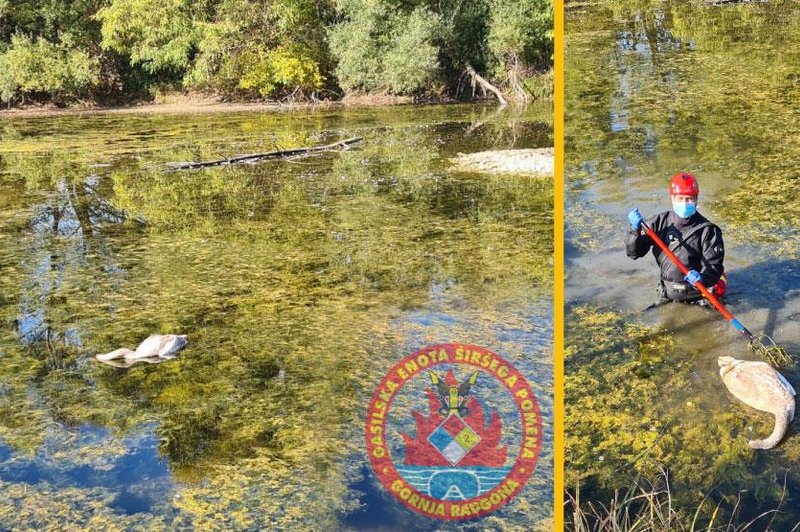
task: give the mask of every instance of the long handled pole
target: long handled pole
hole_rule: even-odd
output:
[[[792,363],[791,359],[784,349],[776,345],[772,339],[765,335],[755,336],[740,322],[725,307],[699,280],[693,285],[735,329],[748,339],[751,348],[772,362],[776,367]],[[688,274],[689,270],[646,222],[641,222],[642,227],[651,239],[681,271],[684,275]],[[764,339],[768,340],[769,345],[765,345]]]

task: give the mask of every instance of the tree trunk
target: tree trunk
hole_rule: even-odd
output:
[[[483,90],[487,90],[493,93],[497,98],[500,106],[506,106],[508,103],[500,91],[477,73],[471,65],[467,64],[465,70],[466,74],[470,77],[473,87],[473,88],[477,85],[481,87]]]
[[[510,67],[508,73],[510,86],[514,94],[516,102],[528,103],[529,98],[520,81],[520,75],[521,67],[519,57],[515,54],[511,54],[510,61]]]

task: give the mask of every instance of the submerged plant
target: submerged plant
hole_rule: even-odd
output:
[[[112,127],[101,117],[52,119],[43,138],[36,124],[12,122],[0,140],[0,213],[0,357],[0,498],[12,503],[0,509],[0,529],[27,526],[46,528],[134,529],[129,511],[143,528],[334,529],[358,504],[364,409],[382,374],[408,345],[463,338],[479,343],[498,342],[510,353],[536,352],[534,376],[550,396],[549,334],[532,332],[532,306],[544,305],[552,277],[552,183],[546,180],[496,178],[448,172],[449,142],[467,128],[473,109],[424,110],[424,114],[412,109],[355,111],[344,118],[365,127],[365,148],[275,164],[182,173],[165,173],[162,162],[242,151],[267,151],[273,142],[285,146],[309,145],[340,132],[342,115],[303,114],[309,127],[298,127],[298,115],[246,115],[182,118],[181,130],[165,117],[124,117]],[[93,356],[122,345],[135,345],[150,333],[189,332],[190,346],[176,359],[160,365],[119,370],[95,363]],[[527,529],[549,517],[551,491],[537,484],[491,521],[500,527]],[[549,485],[552,465],[535,480]],[[102,136],[115,147],[96,153]],[[441,116],[446,126],[431,125],[432,116]]]
[[[680,347],[667,332],[630,322],[615,312],[580,306],[571,310],[567,317],[565,374],[566,432],[566,482],[570,490],[581,489],[580,501],[572,490],[576,510],[588,515],[602,510],[597,503],[618,498],[619,491],[632,490],[627,497],[639,501],[639,480],[669,475],[671,508],[676,524],[688,525],[692,518],[693,508],[697,509],[697,519],[710,519],[718,504],[720,516],[728,520],[736,509],[736,498],[731,499],[729,494],[738,492],[745,509],[735,519],[750,520],[764,508],[774,508],[781,499],[792,500],[792,491],[783,489],[777,478],[781,466],[770,468],[773,474],[767,475],[755,468],[757,457],[746,445],[747,422],[754,423],[753,431],[760,432],[769,428],[768,419],[749,420],[735,410],[721,411],[714,399],[703,393],[692,361],[679,351]],[[661,509],[662,504],[656,496],[649,503]],[[699,507],[703,496],[714,502]],[[789,486],[798,480],[789,475]],[[776,522],[790,518],[776,515]]]

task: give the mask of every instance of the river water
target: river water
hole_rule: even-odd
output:
[[[658,392],[637,398],[617,384],[609,393],[640,414],[619,427],[595,425],[595,430],[608,430],[606,448],[586,449],[585,427],[576,422],[568,436],[568,484],[582,483],[581,500],[607,502],[612,489],[629,489],[637,472],[667,470],[675,503],[687,525],[706,494],[701,523],[721,504],[716,526],[729,522],[741,524],[779,506],[783,512],[775,522],[785,526],[800,521],[800,470],[797,466],[799,439],[795,422],[781,446],[770,452],[751,452],[745,442],[769,434],[773,417],[740,405],[727,392],[718,376],[717,355],[757,360],[744,341],[715,311],[675,304],[644,311],[654,301],[658,270],[651,255],[633,262],[624,255],[625,214],[637,205],[647,217],[670,208],[667,187],[671,175],[682,170],[696,174],[701,186],[699,210],[722,227],[726,245],[725,265],[729,281],[728,305],[736,317],[752,331],[765,331],[795,356],[800,356],[800,261],[797,254],[800,230],[798,191],[800,112],[800,9],[792,2],[777,2],[710,5],[699,2],[619,1],[568,4],[566,21],[567,301],[572,316],[609,311],[624,321],[618,330],[634,339],[639,326],[665,331],[671,343],[663,360],[653,361],[641,383]],[[646,358],[646,340],[597,363],[593,371],[610,372]],[[574,349],[588,349],[584,335],[598,321],[575,319],[567,343]],[[665,435],[648,441],[622,443],[623,433],[635,434],[640,429]],[[566,395],[590,410],[589,391],[574,388]],[[566,372],[575,374],[574,386],[590,376],[568,359]],[[599,417],[620,414],[611,402],[594,411]],[[612,460],[619,459],[615,467],[591,469],[580,465]],[[800,374],[794,366],[783,372],[799,390]],[[752,525],[763,530],[773,513]],[[567,419],[578,412],[567,405]]]
[[[0,129],[0,528],[77,526],[91,529],[238,528],[324,529],[441,528],[440,524],[409,512],[377,484],[366,459],[362,429],[368,401],[383,375],[402,357],[426,345],[455,341],[485,346],[522,369],[538,397],[544,420],[544,450],[534,477],[516,499],[488,519],[499,527],[546,528],[552,517],[552,281],[552,180],[519,176],[493,176],[454,171],[447,160],[460,152],[553,145],[550,106],[498,114],[493,109],[470,106],[428,106],[338,110],[168,115],[98,114],[2,119]],[[359,135],[365,141],[349,150],[259,164],[170,173],[164,164],[322,144]],[[119,370],[96,362],[93,355],[136,344],[155,332],[188,334],[190,344],[174,361]]]

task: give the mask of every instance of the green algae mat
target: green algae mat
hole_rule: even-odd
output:
[[[748,408],[732,398],[719,378],[717,356],[757,359],[737,333],[714,312],[672,304],[643,312],[654,301],[658,270],[650,256],[632,263],[624,254],[625,214],[636,205],[648,216],[670,208],[666,188],[672,174],[687,170],[698,177],[701,189],[698,210],[722,227],[726,245],[725,265],[730,287],[725,306],[753,331],[764,331],[796,358],[800,353],[797,246],[800,218],[797,196],[798,74],[800,70],[800,10],[790,1],[717,5],[700,2],[618,1],[568,4],[566,14],[566,236],[567,274],[566,443],[567,523],[571,528],[594,527],[606,517],[623,529],[645,526],[685,529],[789,529],[800,520],[800,471],[796,465],[800,446],[795,422],[782,443],[771,452],[753,452],[746,441],[770,432],[775,418]],[[796,385],[800,376],[795,366],[782,373]]]
[[[534,477],[513,501],[483,521],[492,526],[523,530],[547,528],[552,518],[552,179],[526,176],[497,176],[453,171],[448,160],[460,152],[552,146],[552,122],[550,106],[501,115],[473,105],[199,115],[82,115],[2,120],[0,131],[0,528],[173,529],[177,528],[312,529],[436,528],[438,523],[406,509],[381,488],[369,470],[362,428],[371,394],[391,365],[422,346],[453,341],[482,345],[506,356],[527,378],[538,397],[544,421],[544,449]],[[190,343],[175,360],[123,370],[96,363],[93,355],[136,344],[152,333],[187,333]],[[324,144],[355,136],[365,138],[357,148],[301,158],[195,171],[169,172],[165,164]]]

